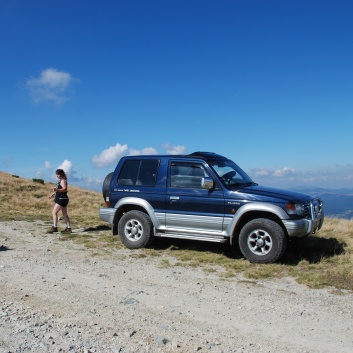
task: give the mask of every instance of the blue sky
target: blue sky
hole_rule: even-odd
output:
[[[353,2],[349,0],[277,0],[219,0],[215,1],[153,0],[108,1],[80,0],[0,0],[0,113],[1,119],[0,170],[27,178],[42,178],[47,181],[55,181],[55,169],[60,166],[67,171],[70,184],[101,191],[102,181],[123,155],[143,153],[191,153],[199,150],[216,152],[232,159],[260,184],[287,188],[300,185],[337,188],[353,186]]]

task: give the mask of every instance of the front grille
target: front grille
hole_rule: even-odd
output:
[[[303,204],[304,216],[306,218],[311,218],[311,201],[307,200],[309,201],[307,201]]]

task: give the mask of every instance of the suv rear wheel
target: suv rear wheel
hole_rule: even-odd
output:
[[[275,262],[281,258],[285,251],[287,243],[286,236],[281,226],[277,223],[271,220],[263,218],[259,218],[251,221],[244,225],[239,235],[239,246],[242,253],[250,262],[257,263],[270,263]]]
[[[153,230],[153,225],[151,221],[149,216],[145,213],[137,210],[133,210],[126,213],[122,216],[119,222],[118,227],[118,232],[122,242],[127,247],[131,249],[146,247],[151,244],[154,239]]]

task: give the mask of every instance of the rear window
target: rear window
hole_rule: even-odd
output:
[[[156,177],[158,170],[159,160],[153,159],[147,159],[137,160],[127,160],[124,164],[120,173],[117,181],[119,185],[140,186],[154,186],[156,182]]]

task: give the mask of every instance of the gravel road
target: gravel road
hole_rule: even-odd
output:
[[[206,272],[202,269],[176,266],[162,267],[161,259],[167,259],[172,265],[174,260],[164,254],[159,257],[139,257],[140,252],[126,249],[116,250],[108,254],[97,254],[69,241],[60,241],[60,234],[48,235],[44,233],[48,226],[40,222],[0,222],[0,353],[19,352],[195,352],[297,353],[353,352],[353,294],[348,292],[339,294],[331,289],[311,290],[289,278],[272,281],[249,281],[239,278],[222,279],[217,272]]]

